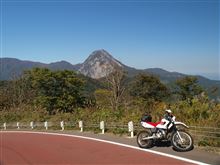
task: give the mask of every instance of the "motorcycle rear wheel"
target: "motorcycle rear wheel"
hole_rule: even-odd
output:
[[[171,138],[171,142],[173,147],[176,151],[182,152],[189,151],[193,149],[193,139],[191,135],[187,132],[182,130],[180,131],[181,130],[177,131],[179,132],[179,136],[178,134],[177,132],[174,133]],[[181,138],[181,139],[179,137],[180,134]],[[182,141],[180,140],[182,139]]]
[[[152,139],[144,140],[143,139],[143,138],[152,136],[152,133],[148,131],[140,131],[137,136],[137,144],[138,144],[140,148],[151,148],[153,144],[153,140]]]

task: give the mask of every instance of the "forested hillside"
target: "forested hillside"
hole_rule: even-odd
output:
[[[60,120],[75,121],[85,119],[92,122],[104,120],[108,122],[127,122],[131,120],[138,122],[143,113],[151,113],[155,121],[161,118],[166,108],[171,108],[178,119],[191,125],[205,125],[209,126],[220,127],[220,103],[214,100],[210,100],[206,92],[198,83],[197,78],[189,76],[178,79],[172,87],[164,84],[155,76],[148,74],[140,74],[132,79],[127,77],[127,73],[120,69],[116,70],[108,76],[100,80],[95,80],[74,72],[65,70],[61,71],[54,71],[44,68],[36,68],[26,71],[19,79],[8,81],[1,81],[0,86],[0,122],[31,121]]]

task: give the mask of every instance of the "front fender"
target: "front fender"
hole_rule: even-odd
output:
[[[173,123],[177,126],[182,126],[186,128],[188,128],[190,127],[185,124],[181,122],[176,121]]]

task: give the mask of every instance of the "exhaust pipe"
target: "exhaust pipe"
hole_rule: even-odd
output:
[[[158,138],[158,137],[154,135],[152,136],[141,138],[144,140],[146,140]]]

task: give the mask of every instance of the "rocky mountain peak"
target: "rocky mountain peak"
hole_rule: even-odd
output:
[[[110,59],[113,58],[106,50],[102,49],[98,50],[96,50],[92,52],[86,60],[92,60],[96,58],[106,58]]]
[[[113,71],[115,67],[123,67],[123,66],[120,62],[113,58],[111,54],[109,54],[106,50],[102,49],[101,50],[97,50],[91,53],[89,56],[82,65],[79,70],[79,72],[83,74],[92,78],[97,79],[104,77]]]

